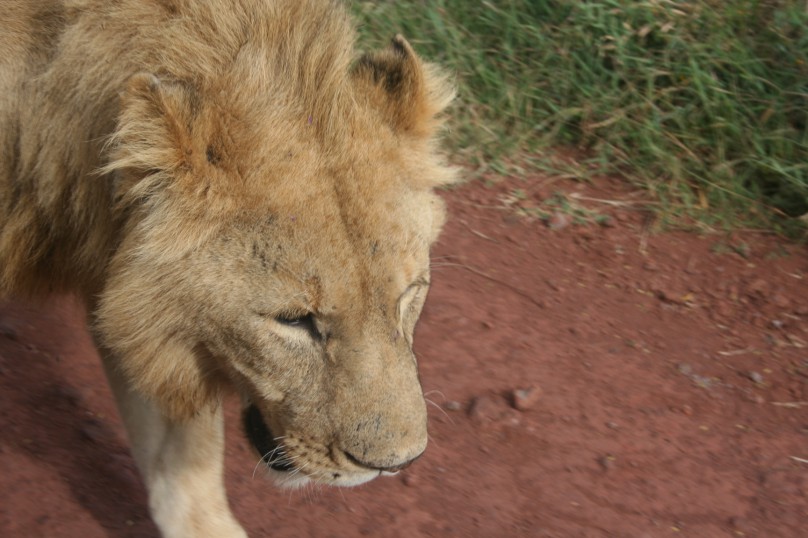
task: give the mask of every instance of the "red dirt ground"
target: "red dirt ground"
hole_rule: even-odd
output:
[[[419,463],[399,475],[350,490],[317,488],[296,492],[279,491],[253,471],[257,460],[239,431],[234,402],[230,404],[226,478],[234,511],[253,537],[454,536],[607,537],[736,537],[795,538],[808,535],[808,254],[803,246],[789,245],[764,234],[706,235],[655,233],[633,194],[607,180],[594,186],[566,185],[539,178],[504,181],[488,188],[478,182],[445,194],[452,215],[434,255],[433,289],[416,336],[424,389],[431,400],[431,446]],[[137,475],[97,359],[75,306],[63,297],[40,307],[18,302],[0,307],[0,537],[147,537],[157,533],[147,514],[144,489]],[[555,190],[563,192],[563,209],[546,222],[529,216],[553,207]],[[574,215],[603,223],[575,224]]]

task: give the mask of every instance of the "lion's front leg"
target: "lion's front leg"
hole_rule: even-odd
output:
[[[156,406],[131,389],[110,358],[105,358],[104,363],[106,372],[117,401],[118,407],[127,429],[132,452],[148,490],[150,512],[165,538],[246,538],[246,534],[231,513],[227,501],[223,478],[224,436],[224,422],[221,406],[210,407],[188,420],[180,422],[171,421],[160,412]]]

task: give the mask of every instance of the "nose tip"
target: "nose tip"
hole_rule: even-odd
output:
[[[384,472],[393,473],[400,471],[407,468],[418,459],[420,458],[423,452],[412,458],[403,462],[390,465],[366,462],[358,458],[345,450],[344,453],[350,462],[351,461],[355,465],[370,469]]]

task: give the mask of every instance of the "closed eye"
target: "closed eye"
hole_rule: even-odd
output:
[[[399,299],[397,307],[399,317],[404,318],[406,314],[415,306],[420,310],[420,305],[421,307],[424,301],[421,301],[423,292],[429,288],[429,281],[425,279],[419,279],[408,287]]]
[[[283,314],[275,316],[274,320],[281,325],[292,328],[302,330],[308,332],[313,339],[318,340],[323,337],[317,327],[317,326],[313,313],[309,313],[302,316],[289,315]]]

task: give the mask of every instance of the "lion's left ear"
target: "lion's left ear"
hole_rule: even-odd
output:
[[[354,67],[352,75],[360,95],[365,95],[371,104],[386,120],[395,132],[420,137],[430,137],[441,122],[439,115],[451,102],[455,94],[454,88],[434,65],[421,61],[407,41],[402,36],[398,35],[393,39],[390,47],[384,51],[363,55]]]
[[[190,125],[193,119],[193,105],[194,97],[192,89],[182,82],[170,80],[162,80],[149,73],[137,73],[129,79],[121,96],[121,109],[118,119],[118,125],[111,141],[112,157],[110,164],[105,167],[104,172],[127,168],[149,171],[173,172],[179,169],[191,167],[194,147]]]

